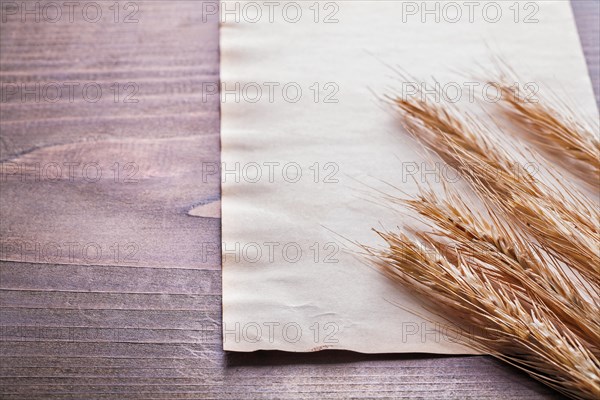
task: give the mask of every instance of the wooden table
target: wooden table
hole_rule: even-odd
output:
[[[365,355],[340,351],[299,354],[276,352],[228,354],[221,351],[221,280],[219,255],[206,254],[206,244],[220,244],[219,178],[202,179],[202,165],[219,162],[219,101],[201,96],[202,83],[219,81],[218,22],[214,16],[204,19],[199,1],[170,1],[120,2],[118,16],[111,7],[114,2],[98,2],[104,18],[94,24],[96,8],[87,7],[86,21],[80,13],[84,3],[74,10],[72,23],[65,14],[58,23],[22,21],[8,13],[6,23],[0,18],[0,76],[2,84],[0,157],[3,161],[0,198],[2,248],[0,270],[2,399],[209,399],[441,398],[460,399],[548,399],[560,396],[489,357],[451,357],[424,355]],[[599,1],[574,1],[579,28],[597,94],[599,79]],[[24,99],[12,93],[25,85]],[[51,5],[43,16],[53,18]]]

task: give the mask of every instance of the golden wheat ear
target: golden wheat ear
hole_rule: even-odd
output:
[[[573,191],[558,181],[558,187],[548,186],[531,174],[495,142],[491,138],[490,134],[475,121],[460,118],[457,110],[450,106],[444,106],[416,98],[407,99],[397,98],[394,103],[406,128],[416,139],[464,176],[471,186],[485,202],[499,209],[504,217],[511,220],[559,260],[580,273],[594,288],[593,292],[600,293],[600,233],[598,227],[600,212],[594,202],[579,193],[569,196],[564,195]]]
[[[501,101],[495,104],[500,106],[503,113],[514,125],[520,135],[534,145],[550,160],[560,165],[591,186],[596,191],[600,190],[600,142],[597,135],[598,126],[593,127],[578,122],[571,111],[565,107],[560,112],[558,107],[547,102],[543,102],[536,98],[529,98],[523,95],[518,88],[522,85],[510,85],[499,80],[499,82],[488,82],[497,88],[502,95]]]
[[[370,252],[387,275],[420,295],[431,310],[463,328],[483,328],[485,334],[472,336],[467,345],[521,368],[533,377],[571,397],[581,399],[600,399],[600,364],[598,360],[600,344],[600,251],[599,209],[595,203],[560,180],[553,184],[542,182],[537,175],[528,173],[493,137],[492,133],[481,121],[461,115],[456,107],[437,104],[421,99],[391,98],[407,131],[420,142],[463,176],[486,206],[486,216],[473,212],[459,195],[445,187],[444,199],[438,198],[433,191],[421,191],[420,195],[410,200],[390,199],[417,212],[432,230],[412,232],[412,238],[403,233],[378,232],[388,245],[385,250]]]
[[[475,349],[492,355],[521,369],[536,379],[575,399],[597,399],[600,394],[600,362],[572,332],[559,321],[551,311],[542,304],[538,305],[531,299],[532,305],[524,304],[520,296],[511,286],[499,281],[493,281],[488,276],[464,261],[463,255],[458,251],[451,259],[438,250],[440,243],[434,236],[424,233],[418,235],[420,240],[413,239],[400,232],[378,232],[388,245],[384,250],[369,250],[375,261],[389,277],[419,295],[435,314],[441,315],[459,330],[471,334],[459,336],[464,343]]]
[[[596,357],[600,357],[600,306],[596,294],[591,292],[580,282],[569,277],[551,254],[544,253],[526,241],[520,231],[512,224],[499,218],[494,210],[489,209],[485,216],[475,211],[449,185],[444,185],[444,198],[439,197],[430,189],[422,189],[417,197],[410,199],[392,199],[394,204],[399,204],[418,213],[430,227],[429,236],[440,239],[435,247],[447,256],[457,252],[463,255],[463,261],[481,274],[486,276],[493,282],[499,282],[510,287],[524,304],[529,304],[534,300],[542,303],[584,343]],[[414,236],[421,237],[418,231]]]

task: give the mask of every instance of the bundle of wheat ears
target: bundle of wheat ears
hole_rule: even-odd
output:
[[[516,167],[520,163],[506,151],[489,128],[474,118],[466,117],[454,106],[443,105],[421,98],[390,98],[392,106],[398,111],[404,128],[430,151],[459,173],[473,190],[482,211],[478,211],[451,186],[444,183],[441,196],[429,187],[420,189],[420,194],[412,198],[389,196],[394,204],[414,210],[427,225],[426,229],[399,231],[376,231],[388,244],[382,249],[368,249],[369,253],[388,276],[420,295],[433,312],[470,332],[481,332],[470,336],[467,345],[481,352],[490,354],[523,370],[536,379],[573,398],[600,399],[600,215],[595,198],[600,187],[600,143],[592,128],[578,122],[573,116],[547,104],[527,101],[508,84],[494,83],[504,96],[494,107],[523,139],[536,150],[583,181],[596,195],[590,196],[568,183],[559,169],[549,169],[548,180]]]

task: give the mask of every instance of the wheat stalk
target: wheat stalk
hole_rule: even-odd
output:
[[[470,117],[459,118],[456,109],[427,103],[423,100],[394,98],[393,102],[401,112],[403,122],[408,131],[443,160],[462,174],[486,205],[486,217],[472,210],[457,193],[444,184],[445,199],[441,199],[431,190],[422,190],[417,197],[406,199],[390,196],[391,200],[415,211],[428,223],[430,231],[413,231],[413,239],[403,233],[377,232],[388,243],[385,250],[367,249],[387,275],[421,295],[431,308],[462,327],[483,329],[484,334],[474,334],[468,345],[517,366],[542,382],[574,398],[587,399],[600,398],[600,295],[599,213],[595,204],[573,188],[556,181],[554,185],[545,184],[520,166],[502,147],[485,135],[486,130]],[[574,127],[564,124],[554,129],[554,148],[567,146],[573,159],[593,169],[594,165],[587,152],[567,144],[565,136],[577,136],[565,129]],[[548,118],[537,110],[537,114],[528,116],[540,134],[546,129],[540,121]],[[576,140],[581,147],[591,143]],[[522,104],[506,105],[515,109]],[[546,114],[552,110],[541,107]]]
[[[563,393],[577,399],[597,399],[600,395],[600,364],[596,356],[590,352],[568,328],[564,326],[544,304],[524,304],[511,286],[497,281],[492,282],[484,273],[464,261],[462,254],[458,250],[451,261],[438,250],[440,242],[428,234],[420,233],[421,243],[402,233],[377,232],[387,243],[389,249],[381,250],[368,249],[388,276],[424,297],[425,301],[435,304],[435,311],[449,317],[456,325],[474,332],[476,327],[483,329],[483,334],[474,334],[469,345],[476,349],[490,354],[522,369],[533,377]]]
[[[445,198],[441,199],[431,190],[422,189],[416,198],[406,199],[389,196],[391,200],[415,211],[430,223],[432,235],[447,240],[444,244],[440,243],[437,249],[446,254],[452,254],[458,249],[465,258],[465,262],[474,261],[474,268],[484,268],[483,273],[510,286],[520,297],[522,301],[529,302],[533,299],[543,303],[569,327],[590,349],[596,357],[600,357],[600,309],[595,293],[587,293],[588,289],[577,281],[571,280],[551,256],[543,254],[530,244],[526,242],[514,227],[505,221],[501,221],[493,210],[488,210],[488,220],[473,210],[450,187],[444,186]]]
[[[588,183],[597,191],[600,187],[600,142],[590,127],[578,122],[570,111],[562,112],[536,99],[532,101],[521,96],[517,86],[510,86],[505,83],[507,79],[501,79],[497,82],[488,82],[497,88],[502,95],[500,104],[506,116],[519,127],[519,133],[540,149],[553,161],[567,168],[582,180]]]
[[[404,125],[412,134],[447,163],[462,173],[484,200],[493,203],[509,218],[530,234],[549,252],[558,259],[574,269],[594,285],[594,292],[597,293],[600,286],[600,260],[598,223],[600,216],[594,204],[578,193],[574,193],[568,197],[557,190],[541,182],[522,168],[499,146],[481,133],[481,128],[471,119],[462,120],[448,108],[415,99],[406,100],[398,98],[393,101],[402,113]],[[575,190],[564,188],[569,194]]]

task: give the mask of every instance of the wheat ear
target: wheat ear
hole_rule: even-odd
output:
[[[491,202],[535,239],[554,256],[577,271],[595,286],[595,293],[600,286],[600,260],[598,222],[600,218],[597,207],[583,196],[577,194],[567,197],[555,189],[543,183],[530,174],[508,155],[502,148],[488,139],[473,120],[460,120],[450,109],[414,98],[409,100],[398,98],[394,102],[402,114],[402,119],[407,130],[448,164],[456,169],[466,178],[485,201]]]
[[[538,251],[535,247],[523,240],[517,229],[505,221],[501,221],[493,210],[489,209],[487,218],[476,212],[464,202],[456,192],[445,185],[445,198],[441,199],[431,190],[421,188],[419,196],[408,199],[390,197],[393,201],[417,212],[421,217],[430,222],[432,236],[444,239],[444,242],[439,241],[438,250],[449,256],[458,250],[463,256],[465,262],[472,262],[472,267],[481,269],[481,273],[494,280],[500,281],[507,285],[526,303],[537,301],[542,303],[550,310],[585,344],[596,357],[600,357],[600,310],[596,293],[590,293],[579,281],[571,279],[551,256]]]
[[[385,273],[393,279],[423,296],[424,300],[435,305],[435,311],[446,316],[456,325],[474,332],[474,328],[483,329],[483,334],[474,334],[470,346],[517,366],[536,379],[573,398],[580,399],[597,399],[600,395],[600,362],[567,328],[558,325],[549,310],[543,305],[524,306],[509,286],[491,281],[463,262],[461,254],[457,252],[453,263],[435,248],[434,239],[422,234],[423,244],[401,233],[378,232],[387,243],[389,248],[381,251],[369,250]]]
[[[583,181],[588,183],[596,190],[600,189],[600,142],[590,127],[579,123],[570,111],[560,112],[557,108],[541,102],[537,99],[527,99],[519,93],[518,86],[510,86],[505,83],[489,82],[501,92],[501,100],[498,104],[511,121],[515,123],[523,137],[531,142],[553,161],[567,168]]]

